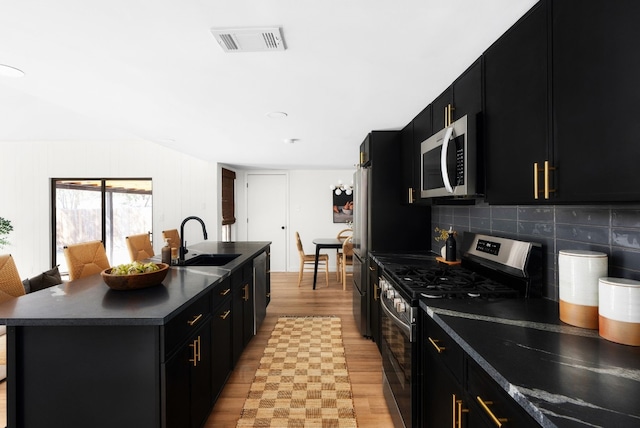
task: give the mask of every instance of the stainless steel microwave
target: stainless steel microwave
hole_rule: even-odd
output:
[[[457,198],[476,195],[477,159],[475,140],[469,137],[468,118],[466,115],[449,125],[421,143],[421,197],[424,198],[453,196]]]

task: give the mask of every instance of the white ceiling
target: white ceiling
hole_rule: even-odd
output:
[[[357,162],[359,144],[371,129],[401,129],[538,0],[237,0],[231,1],[209,0],[0,0],[0,62],[24,70],[25,78],[0,77],[0,141],[146,139],[215,162],[263,168],[350,168]],[[287,49],[282,52],[224,53],[211,34],[210,28],[282,26]],[[286,111],[286,119],[270,119],[267,112]],[[297,139],[296,144],[286,144],[284,139]]]

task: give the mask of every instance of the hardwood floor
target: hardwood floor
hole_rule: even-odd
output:
[[[359,335],[352,313],[352,286],[348,284],[344,292],[341,283],[336,280],[335,273],[331,273],[328,289],[319,274],[318,288],[313,291],[311,285],[312,275],[307,273],[300,287],[297,286],[297,273],[271,273],[271,301],[268,307],[266,318],[260,330],[248,345],[204,426],[206,428],[235,428],[251,383],[267,342],[278,317],[282,315],[331,315],[340,316],[342,320],[343,337],[358,426],[365,428],[388,428],[393,426],[382,392],[381,359],[375,343]],[[6,426],[6,382],[1,382],[0,387],[0,427]]]
[[[329,288],[318,274],[318,289],[312,290],[312,274],[306,274],[300,287],[297,286],[297,273],[271,273],[271,301],[268,307],[266,319],[257,335],[252,339],[236,367],[204,426],[206,428],[235,428],[251,383],[267,342],[279,316],[284,315],[331,315],[340,316],[342,321],[343,337],[358,426],[369,428],[387,428],[393,426],[382,391],[381,359],[375,343],[362,337],[358,331],[352,313],[352,286],[348,284],[344,292],[341,283],[336,281],[335,272],[331,272],[329,278]]]

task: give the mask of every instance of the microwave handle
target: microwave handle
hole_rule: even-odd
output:
[[[447,155],[449,142],[451,138],[453,131],[453,126],[451,126],[446,129],[442,144],[441,157],[441,172],[445,188],[448,193],[453,193],[453,189],[449,180],[449,176],[447,168]]]

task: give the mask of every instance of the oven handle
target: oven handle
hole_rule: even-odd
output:
[[[380,302],[383,311],[394,323],[397,326],[409,337],[409,341],[412,342],[414,341],[414,337],[413,337],[411,325],[405,323],[389,310],[386,305],[384,299],[381,299]]]

